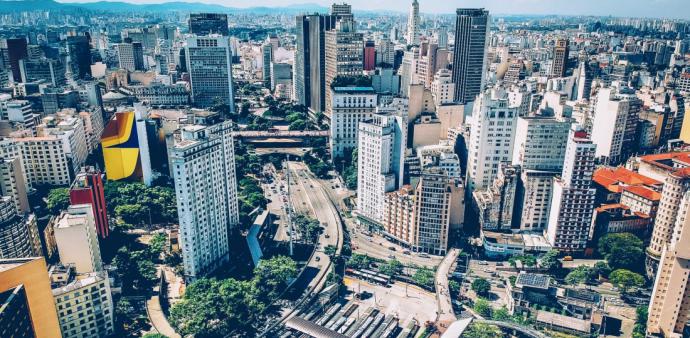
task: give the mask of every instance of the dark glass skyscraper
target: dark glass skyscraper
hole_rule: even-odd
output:
[[[20,38],[12,38],[6,39],[7,57],[13,78],[15,82],[21,82],[22,80],[20,68],[19,64],[21,59],[26,59],[28,55],[27,48],[27,40],[22,37]]]
[[[228,19],[227,14],[209,13],[198,13],[194,14],[190,14],[189,23],[189,32],[200,36],[212,34],[219,34],[225,36],[229,36],[228,25]]]
[[[455,48],[454,53],[452,79],[455,84],[454,100],[461,103],[466,103],[474,100],[477,95],[481,92],[484,80],[485,61],[487,40],[490,23],[489,12],[481,8],[479,9],[457,9],[457,15],[455,33]]]
[[[91,75],[91,55],[89,39],[87,36],[81,35],[79,36],[71,36],[67,37],[67,47],[70,58],[70,64],[73,75],[80,79],[83,79]]]

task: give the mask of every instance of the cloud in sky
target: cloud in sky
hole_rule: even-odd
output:
[[[453,13],[456,7],[484,7],[497,14],[542,14],[620,16],[643,17],[670,17],[690,20],[690,0],[450,0],[419,0],[421,13]],[[271,6],[286,6],[295,4],[312,3],[327,6],[334,2],[321,0],[255,0],[251,1],[241,0],[181,0],[179,1],[213,3],[236,7]],[[404,12],[408,11],[410,0],[345,0],[356,9],[367,10],[392,10]],[[167,2],[163,0],[122,0],[131,3],[156,3]],[[89,2],[92,0],[57,0],[61,2]]]

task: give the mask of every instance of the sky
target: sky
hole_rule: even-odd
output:
[[[668,17],[690,20],[690,0],[418,0],[420,4],[420,12],[425,13],[453,13],[456,8],[465,7],[483,7],[496,14],[543,14],[616,16],[633,17]],[[201,0],[176,0],[187,2],[200,2],[220,4],[233,7],[274,6],[284,6],[296,4],[313,3],[328,6],[334,1],[314,0]],[[410,0],[336,0],[340,2],[345,1],[360,10],[392,10],[404,12],[408,12]],[[159,3],[166,2],[165,0],[117,0],[133,3]],[[89,2],[93,0],[57,0],[61,2]]]

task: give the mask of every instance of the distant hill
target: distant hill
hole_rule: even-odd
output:
[[[59,10],[65,11],[83,9],[95,11],[120,12],[162,12],[166,11],[197,12],[244,13],[267,14],[276,14],[281,13],[292,14],[314,12],[327,12],[329,8],[312,3],[292,5],[281,7],[253,7],[245,8],[229,7],[213,4],[182,2],[170,2],[155,4],[134,4],[125,2],[111,1],[101,1],[85,3],[62,3],[51,0],[0,0],[0,12],[17,12],[39,10],[43,11],[48,10],[52,11]]]

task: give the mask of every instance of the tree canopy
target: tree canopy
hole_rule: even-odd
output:
[[[637,273],[624,269],[617,269],[610,274],[609,277],[610,282],[621,290],[621,292],[626,293],[634,288],[638,288],[644,286],[645,280],[643,276]]]
[[[483,278],[477,278],[472,282],[471,286],[472,290],[476,292],[479,296],[484,296],[488,295],[491,289],[491,286],[490,282]]]
[[[608,234],[599,239],[598,244],[598,250],[605,258],[612,269],[625,269],[638,272],[644,270],[644,245],[641,239],[630,233],[615,233],[613,234]]]
[[[47,207],[50,212],[54,215],[59,214],[63,210],[65,210],[70,205],[69,190],[68,188],[54,188],[49,191],[47,198]]]
[[[172,325],[183,335],[192,335],[200,337],[225,337],[230,335],[245,336],[254,336],[269,305],[285,288],[291,279],[295,277],[297,272],[296,263],[287,257],[278,256],[267,260],[262,260],[254,271],[254,277],[250,280],[242,281],[230,278],[221,280],[203,278],[191,284],[187,289],[182,300],[173,306],[169,317]]]

